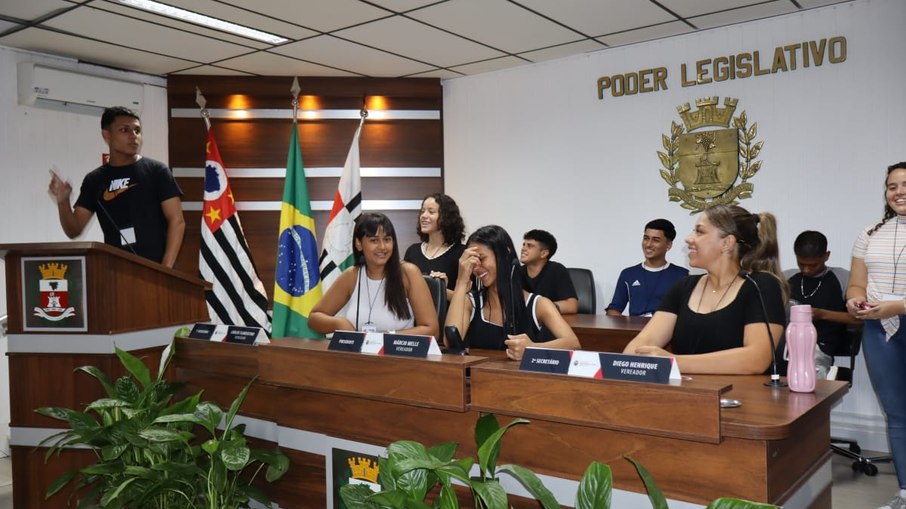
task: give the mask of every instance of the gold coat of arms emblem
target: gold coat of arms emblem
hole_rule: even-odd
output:
[[[671,122],[670,135],[662,135],[662,143],[665,151],[657,152],[663,167],[660,171],[661,176],[670,186],[668,193],[669,200],[681,202],[681,206],[695,213],[715,204],[737,204],[738,200],[751,197],[754,187],[750,180],[761,167],[761,161],[756,159],[763,146],[763,141],[757,141],[757,122],[748,127],[745,110],[734,118],[738,99],[726,97],[721,108],[719,104],[719,96],[696,99],[696,111],[687,103],[676,107],[683,124]]]

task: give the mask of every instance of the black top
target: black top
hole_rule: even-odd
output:
[[[533,278],[528,277],[527,268],[524,264],[519,268],[522,272],[522,277],[525,290],[546,297],[555,302],[571,298],[577,298],[577,294],[566,267],[559,263],[552,261],[548,261],[539,273],[537,277]]]
[[[815,308],[846,312],[845,301],[840,281],[832,271],[828,269],[823,275],[814,278],[803,276],[801,272],[794,275],[789,279],[790,291],[790,298],[802,304],[807,304]],[[829,355],[833,355],[838,346],[848,340],[846,324],[824,320],[815,320],[813,323],[817,332],[818,344],[822,351]]]
[[[164,201],[182,194],[171,171],[164,163],[144,157],[132,164],[124,166],[104,165],[90,172],[83,180],[76,205],[96,214],[107,244],[129,250],[125,243],[135,239],[132,247],[138,255],[160,263],[165,253],[168,224],[159,204]]]
[[[428,259],[422,252],[421,247],[421,243],[414,243],[405,251],[404,260],[414,264],[426,275],[433,271],[446,273],[447,277],[447,288],[451,290],[455,289],[456,282],[458,274],[459,262],[461,256],[465,250],[465,246],[461,244],[454,244],[445,252],[439,256],[433,259]]]
[[[467,347],[474,348],[500,350],[506,350],[505,341],[509,332],[506,329],[505,324],[500,325],[489,322],[483,317],[482,310],[485,304],[485,294],[474,290],[468,294],[473,306],[473,310],[465,341]],[[538,321],[535,309],[538,295],[531,294],[525,303],[526,309],[531,318],[529,330],[515,331],[515,334],[525,333],[533,342],[543,342],[553,339],[551,334],[541,327]]]
[[[697,283],[703,275],[695,275],[684,278],[676,283],[665,296],[661,303],[659,310],[675,314],[677,318],[671,341],[672,352],[676,354],[699,354],[725,350],[743,346],[744,328],[747,324],[765,322],[755,285],[746,278],[734,299],[725,307],[709,313],[696,313],[689,308],[689,299]],[[750,275],[759,285],[764,300],[769,322],[783,326],[786,322],[785,305],[779,281],[771,274],[764,272],[755,272]]]

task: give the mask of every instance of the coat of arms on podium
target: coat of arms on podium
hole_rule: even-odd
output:
[[[715,204],[737,204],[739,199],[751,197],[754,187],[750,180],[761,167],[761,161],[757,159],[764,143],[757,140],[757,122],[748,127],[746,111],[733,118],[739,100],[729,97],[724,99],[723,107],[719,107],[719,98],[715,96],[695,100],[696,111],[687,103],[676,107],[683,124],[671,122],[670,135],[662,135],[663,151],[657,152],[663,167],[660,171],[661,176],[670,186],[668,193],[669,201],[681,201],[681,206],[695,213]]]
[[[24,306],[24,318],[23,322],[25,331],[87,331],[87,324],[85,314],[84,257],[63,257],[59,258],[39,257],[22,258],[22,275]]]

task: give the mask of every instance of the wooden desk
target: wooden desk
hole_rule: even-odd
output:
[[[564,315],[564,319],[570,325],[580,341],[583,350],[621,353],[630,340],[635,337],[648,321],[649,317],[637,317],[583,314]]]
[[[281,508],[325,507],[326,495],[325,452],[306,443],[345,440],[381,446],[407,438],[430,446],[447,441],[459,442],[458,457],[475,454],[473,430],[480,411],[494,411],[504,423],[512,417],[530,416],[531,424],[512,428],[504,441],[499,464],[516,463],[543,474],[577,481],[593,459],[611,465],[615,489],[641,493],[645,490],[625,454],[637,459],[648,469],[668,498],[703,504],[719,496],[735,496],[763,502],[785,503],[829,463],[830,407],[846,393],[846,383],[819,381],[816,393],[802,394],[763,386],[764,376],[696,376],[674,387],[518,372],[518,364],[474,355],[466,357],[448,355],[428,360],[386,357],[327,351],[325,342],[281,338],[269,346],[249,347],[180,339],[176,354],[177,377],[194,389],[204,388],[206,397],[227,405],[256,368],[261,376],[240,413],[275,424],[278,443],[293,461],[289,473],[268,491]],[[830,487],[827,481],[809,495],[808,507],[830,507]],[[736,409],[717,409],[719,397],[739,398],[744,404]],[[538,507],[534,501],[515,500],[514,507]],[[467,367],[471,373],[470,385],[465,377]]]

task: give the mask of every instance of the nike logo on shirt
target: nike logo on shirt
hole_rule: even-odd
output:
[[[110,182],[108,189],[103,192],[103,199],[106,201],[114,200],[118,195],[135,186],[137,184],[130,184],[131,178],[127,177],[128,178],[115,179]]]

